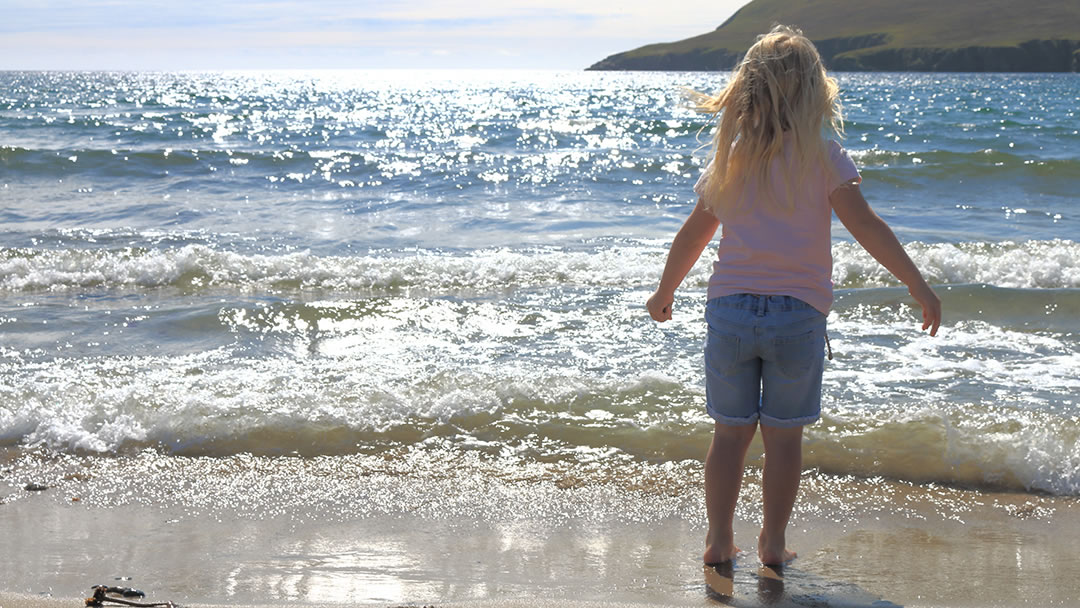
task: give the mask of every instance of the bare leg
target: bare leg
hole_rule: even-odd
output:
[[[761,429],[765,450],[765,461],[763,473],[763,525],[758,544],[759,558],[764,565],[780,565],[796,557],[796,553],[786,548],[786,530],[798,491],[802,465],[802,427],[788,428],[775,428],[762,425]]]
[[[758,425],[732,426],[716,423],[713,437],[705,463],[705,485],[706,503],[709,526],[704,557],[704,563],[719,563],[733,560],[738,550],[734,543],[733,518],[742,480],[745,455]]]

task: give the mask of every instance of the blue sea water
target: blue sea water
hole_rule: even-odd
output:
[[[10,478],[31,470],[63,480],[67,466],[110,467],[126,462],[146,474],[188,458],[343,458],[370,472],[392,455],[442,459],[468,476],[519,475],[528,483],[639,483],[642,478],[611,471],[683,471],[695,481],[709,432],[701,368],[702,312],[712,250],[706,251],[677,296],[674,322],[658,326],[648,319],[643,303],[660,276],[668,243],[694,204],[691,187],[705,161],[710,122],[686,108],[681,88],[715,92],[727,76],[707,73],[375,72],[102,73],[8,72],[0,74],[0,439]],[[945,323],[937,339],[921,333],[907,293],[833,222],[836,304],[829,321],[835,359],[826,366],[823,421],[807,429],[806,467],[821,473],[1074,496],[1080,494],[1080,208],[1075,193],[1080,190],[1080,82],[1075,75],[839,74],[847,120],[845,143],[863,174],[865,196],[894,229],[944,301]]]

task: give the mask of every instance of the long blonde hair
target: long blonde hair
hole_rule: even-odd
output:
[[[836,79],[827,75],[817,49],[798,29],[778,24],[769,33],[759,36],[733,74],[723,91],[715,96],[691,92],[690,96],[698,111],[718,116],[719,124],[712,141],[713,161],[707,177],[705,203],[719,217],[739,210],[744,204],[746,186],[754,179],[760,188],[768,188],[771,162],[784,153],[784,134],[790,132],[794,148],[797,172],[784,174],[786,193],[774,192],[773,199],[785,202],[786,208],[794,208],[793,185],[815,170],[831,171],[827,158],[826,129],[840,136],[843,132],[842,110],[838,98],[838,85]]]

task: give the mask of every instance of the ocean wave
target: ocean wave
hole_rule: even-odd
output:
[[[977,151],[965,152],[942,150],[908,151],[878,149],[859,149],[855,147],[848,152],[860,167],[869,170],[886,168],[891,172],[897,169],[907,169],[930,172],[938,176],[946,175],[953,179],[957,177],[1008,177],[1053,178],[1066,180],[1070,183],[1080,177],[1080,162],[1070,158],[1044,158],[1035,153],[1025,154],[1006,149],[985,148]]]
[[[169,362],[149,359],[104,361],[101,368],[61,371],[58,365],[37,369],[0,388],[0,446],[19,446],[79,454],[131,454],[149,448],[180,456],[380,454],[395,447],[420,447],[437,442],[489,455],[514,453],[529,461],[564,463],[567,468],[585,470],[615,455],[637,462],[681,462],[700,459],[711,429],[698,392],[658,374],[606,379],[585,379],[558,373],[498,376],[464,371],[439,373],[425,380],[402,381],[377,372],[366,378],[347,362],[300,365],[292,359],[263,360],[246,367],[223,365],[221,359],[206,353]],[[884,407],[828,402],[821,422],[808,427],[804,466],[831,474],[886,477],[916,483],[936,483],[1080,497],[1080,419],[1073,415],[993,404],[945,403]],[[748,461],[759,462],[762,447],[755,442]]]
[[[186,288],[219,287],[281,289],[315,289],[396,292],[411,288],[433,291],[495,290],[576,284],[599,285],[638,285],[651,276],[658,253],[650,250],[613,248],[594,252],[568,252],[557,250],[482,250],[463,255],[424,250],[413,254],[377,253],[361,256],[320,256],[305,252],[272,255],[247,255],[200,245],[188,245],[175,249],[156,250],[129,248],[118,250],[54,250],[0,249],[0,289],[5,291],[62,290],[89,288]],[[646,275],[642,270],[643,265],[651,271]]]
[[[402,162],[389,155],[361,151],[331,150],[299,151],[286,146],[276,149],[253,150],[198,147],[180,148],[180,142],[160,142],[151,140],[145,149],[31,149],[0,145],[0,163],[9,175],[54,177],[74,173],[86,173],[111,177],[157,178],[167,174],[188,173],[202,174],[224,170],[238,171],[257,176],[279,176],[292,174],[317,175],[327,172],[341,173],[345,168],[353,176],[374,173],[376,169],[385,171],[395,162]]]
[[[1080,243],[1056,239],[1015,242],[981,243],[977,242],[929,244],[917,242],[904,245],[910,256],[931,284],[982,284],[1012,288],[1080,288]],[[898,281],[857,244],[849,242],[834,244],[833,251],[834,262],[833,281],[836,286],[848,288],[888,286],[900,285]]]
[[[689,151],[659,155],[640,154],[626,136],[586,135],[580,145],[551,150],[523,151],[513,147],[513,137],[487,132],[482,136],[455,136],[439,142],[440,150],[402,146],[362,149],[297,149],[294,144],[284,143],[279,147],[260,150],[214,147],[167,147],[178,142],[152,142],[138,149],[30,149],[0,145],[0,165],[8,176],[54,180],[58,176],[84,175],[96,178],[154,180],[169,176],[263,180],[273,184],[332,183],[342,187],[382,185],[386,179],[424,177],[429,191],[454,190],[462,175],[485,181],[512,181],[524,184],[547,183],[557,176],[576,180],[585,174],[604,184],[624,184],[629,177],[640,182],[673,175],[683,179],[697,179],[705,153]],[[611,149],[626,150],[613,155]]]
[[[1080,417],[998,406],[966,404],[939,404],[883,411],[846,405],[824,413],[820,424],[808,428],[805,465],[830,473],[881,476],[919,483],[940,483],[1041,492],[1070,496],[1080,495],[1080,455],[1075,448],[1080,440]]]
[[[377,251],[355,256],[323,256],[305,252],[274,254],[244,254],[195,243],[173,248],[69,249],[0,248],[0,291],[11,292],[95,289],[220,288],[288,290],[316,289],[392,293],[408,289],[431,291],[502,291],[506,289],[569,286],[640,289],[654,285],[662,269],[666,252],[663,244],[632,241],[585,248],[482,249],[465,252],[418,250],[407,252]],[[1025,289],[1080,289],[1080,244],[1064,240],[943,244],[910,243],[905,247],[931,284],[952,285],[978,284]],[[835,243],[833,279],[837,288],[890,287],[900,284],[856,243]],[[711,268],[712,251],[705,251],[685,283],[693,289],[706,286]]]

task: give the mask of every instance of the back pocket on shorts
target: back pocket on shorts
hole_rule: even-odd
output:
[[[791,336],[776,337],[773,341],[777,366],[784,375],[790,378],[799,378],[809,372],[824,355],[824,341],[825,327],[824,325],[804,333]]]
[[[724,373],[735,365],[739,359],[740,338],[735,335],[722,333],[709,326],[705,348],[705,357],[706,365],[715,372]]]

